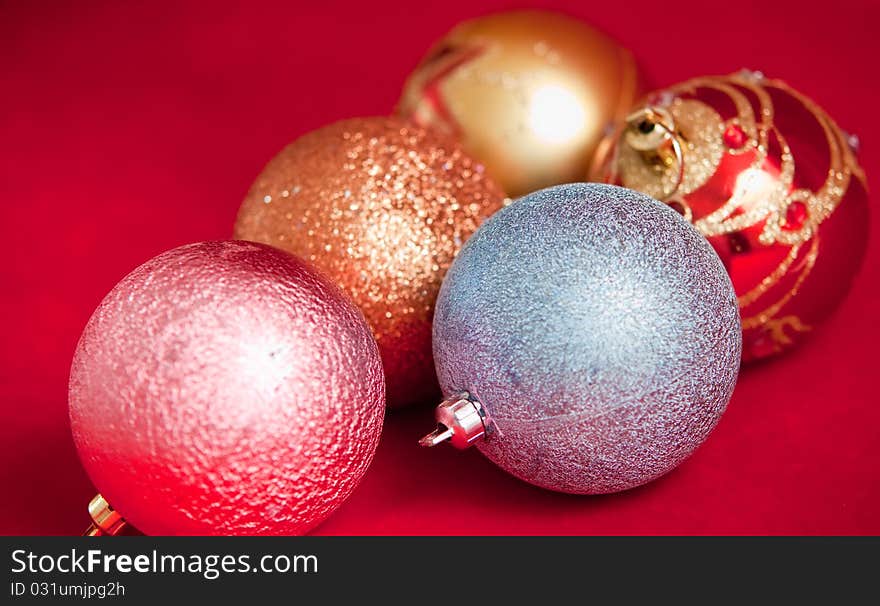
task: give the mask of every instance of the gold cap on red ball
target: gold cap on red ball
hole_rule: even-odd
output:
[[[630,115],[623,133],[604,141],[593,168],[593,179],[624,185],[663,200],[680,213],[708,238],[726,265],[738,295],[744,333],[743,361],[763,358],[788,349],[826,319],[844,298],[865,254],[867,239],[867,191],[864,173],[857,162],[855,141],[810,99],[779,80],[766,78],[761,72],[745,70],[729,75],[695,78],[650,95]]]
[[[342,121],[308,133],[282,150],[256,179],[239,211],[234,233],[236,238],[268,243],[308,260],[343,287],[363,312],[378,342],[386,375],[388,402],[391,407],[435,399],[438,391],[431,352],[431,318],[443,276],[462,245],[482,221],[504,205],[504,192],[485,172],[484,166],[469,157],[453,139],[417,126],[400,118],[375,117]]]

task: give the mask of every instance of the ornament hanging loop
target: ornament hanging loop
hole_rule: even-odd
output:
[[[97,494],[91,501],[88,508],[92,523],[82,536],[110,536],[120,534],[127,524],[125,520],[107,501],[101,494]]]
[[[464,449],[469,447],[476,441],[491,433],[491,422],[484,406],[468,392],[459,392],[445,399],[435,410],[435,418],[438,424],[436,429],[422,438],[418,443],[424,447],[432,447],[447,441],[458,449]]]
[[[633,112],[625,118],[627,126],[625,136],[625,140],[628,145],[645,156],[651,156],[667,167],[674,162],[677,169],[676,179],[671,190],[667,192],[664,190],[661,201],[665,201],[672,197],[680,188],[685,176],[684,154],[681,143],[677,135],[673,117],[669,111],[659,106],[647,106]]]

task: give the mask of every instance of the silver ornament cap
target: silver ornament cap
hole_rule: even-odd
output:
[[[422,438],[419,442],[420,446],[431,447],[447,441],[456,448],[463,449],[470,447],[474,442],[491,433],[491,423],[486,410],[479,401],[474,398],[467,392],[461,392],[448,397],[435,408],[435,418],[438,424],[436,429]]]

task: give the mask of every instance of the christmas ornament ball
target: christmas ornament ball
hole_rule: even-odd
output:
[[[395,406],[433,399],[438,391],[431,354],[430,326],[434,303],[443,275],[461,246],[483,219],[502,206],[505,194],[453,140],[397,118],[350,119],[312,131],[293,142],[272,159],[253,184],[239,211],[234,231],[235,237],[272,244],[312,262],[345,290],[363,312],[378,342],[387,379],[388,405]]]
[[[298,259],[262,244],[230,241],[197,243],[170,250],[141,265],[116,285],[93,314],[82,335],[73,360],[69,388],[70,421],[78,452],[93,482],[116,511],[143,533],[161,535],[219,535],[302,534],[323,520],[353,492],[375,454],[384,414],[384,387],[378,350],[360,313],[336,286]]]
[[[652,94],[630,116],[629,125],[617,140],[611,139],[597,163],[594,178],[630,187],[662,199],[685,216],[713,245],[730,273],[741,306],[745,361],[764,358],[790,349],[823,323],[845,297],[866,253],[868,233],[868,199],[865,177],[856,157],[857,140],[843,131],[815,102],[778,80],[767,78],[762,73],[744,70],[728,76],[698,77]]]
[[[723,413],[735,385],[740,360],[741,338],[736,298],[722,263],[704,238],[675,212],[645,195],[608,185],[574,184],[549,188],[519,199],[484,224],[463,248],[446,277],[437,304],[433,335],[437,372],[445,395],[475,401],[484,417],[483,438],[473,442],[485,456],[513,475],[546,489],[579,494],[615,492],[640,485],[668,472],[690,455],[706,438]],[[448,436],[461,429],[452,422]]]
[[[638,72],[631,53],[617,43],[583,22],[560,14],[543,11],[512,11],[481,17],[459,24],[431,48],[405,83],[397,112],[422,124],[461,138],[466,150],[485,163],[490,173],[513,198],[553,184],[583,180],[589,168],[591,157],[606,128],[621,122],[638,95]]]

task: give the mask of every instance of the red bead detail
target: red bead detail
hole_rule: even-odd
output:
[[[741,254],[749,252],[751,249],[749,242],[745,235],[739,232],[734,232],[727,235],[730,252],[736,254]]]
[[[805,203],[800,201],[792,201],[786,210],[785,218],[781,228],[790,231],[795,231],[800,229],[804,224],[808,215],[807,207]]]
[[[747,143],[747,136],[741,127],[737,124],[730,124],[725,130],[723,134],[723,139],[724,143],[728,148],[735,149],[740,149]]]

